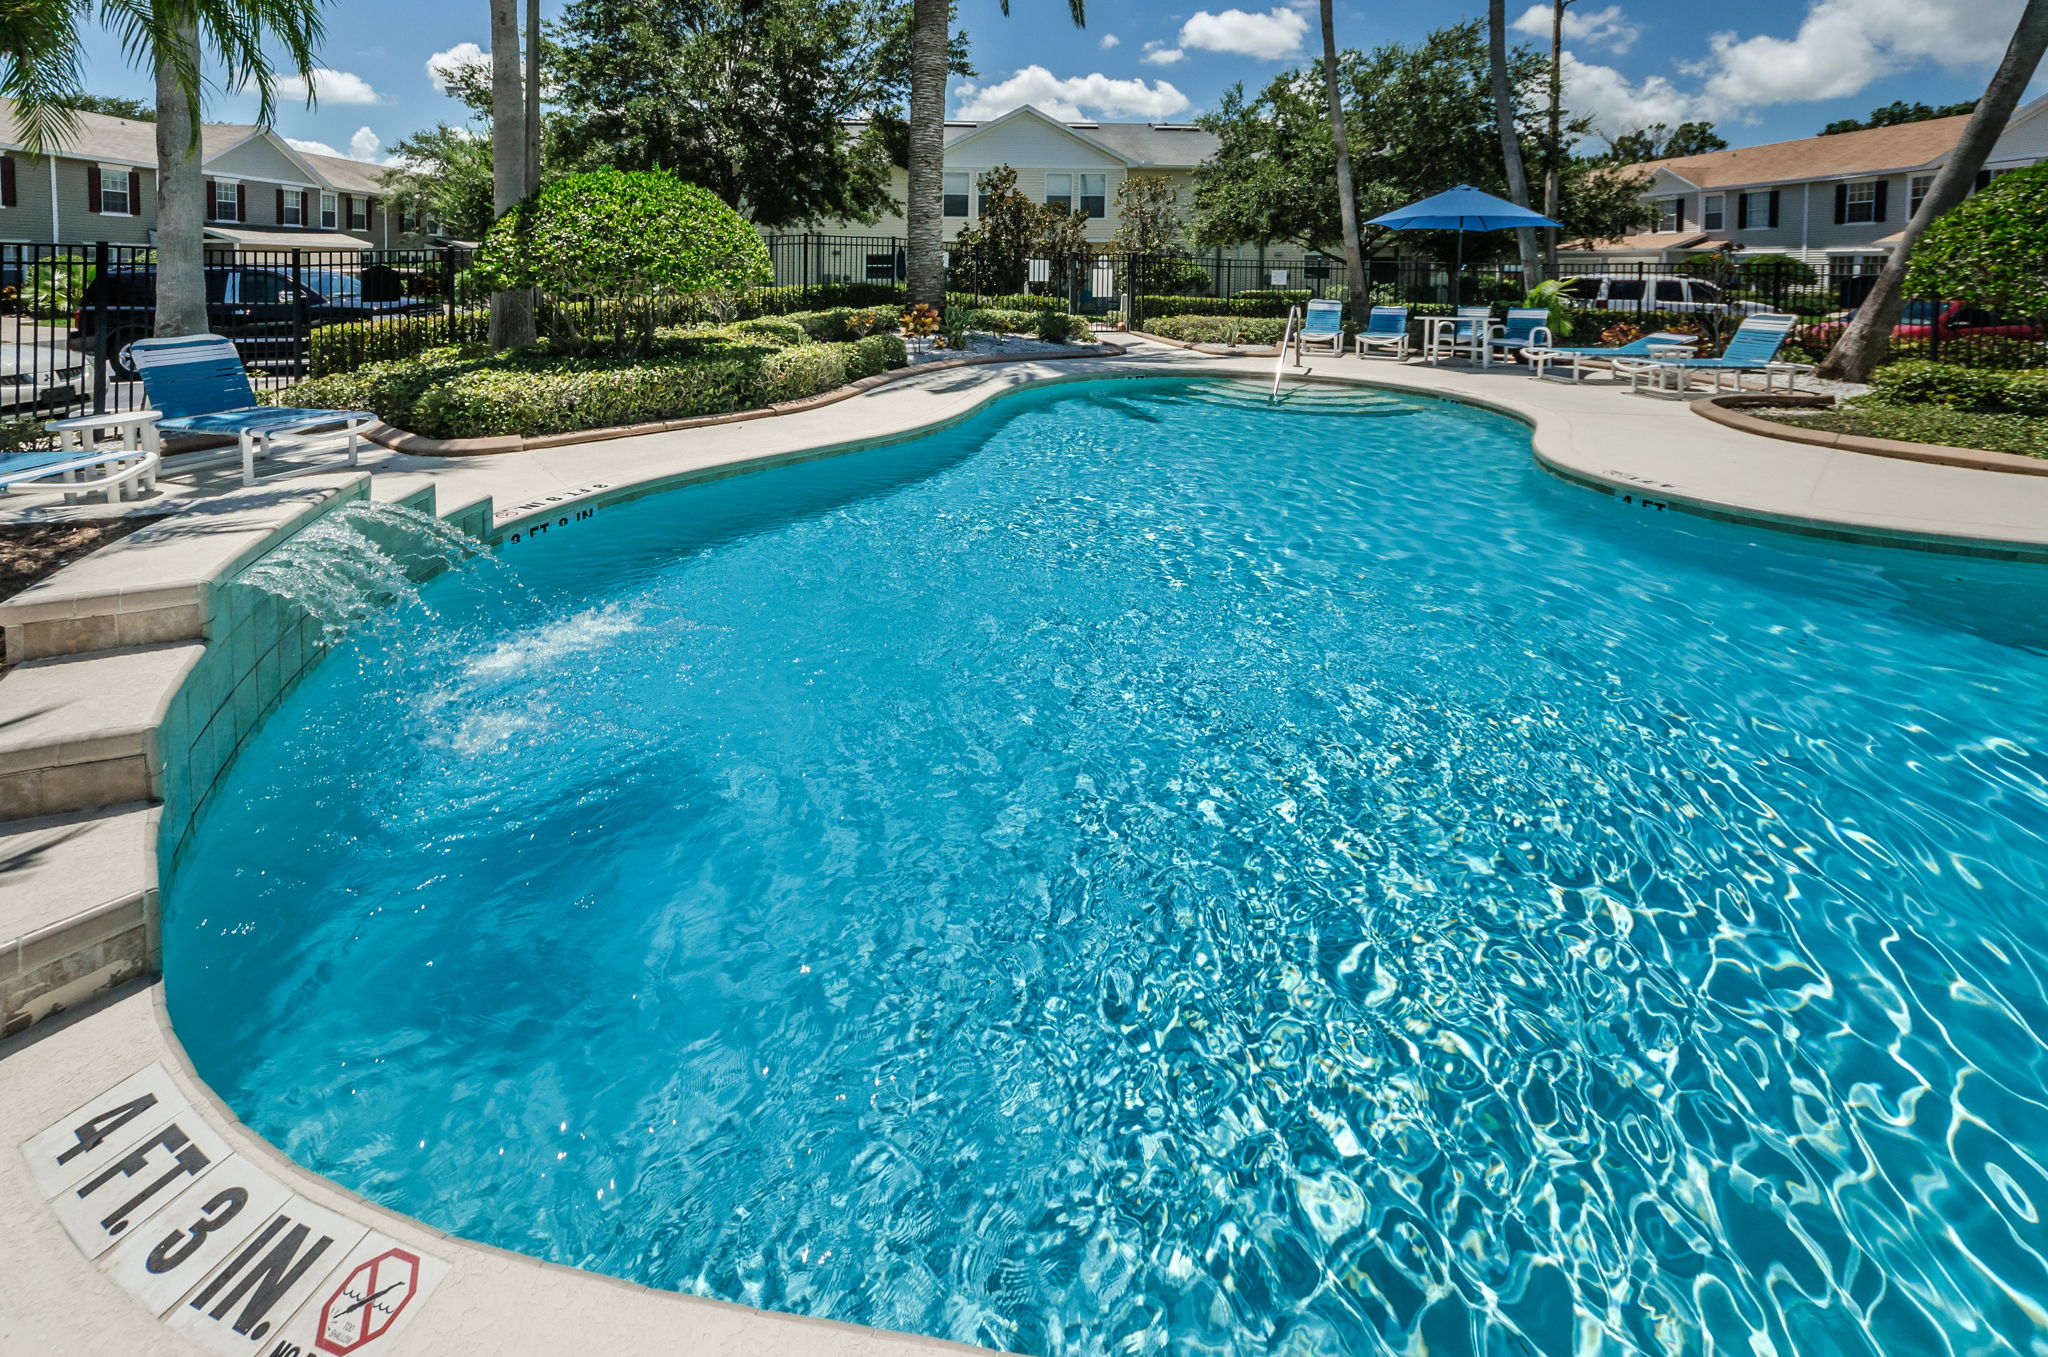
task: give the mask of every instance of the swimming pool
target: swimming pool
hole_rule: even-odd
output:
[[[453,572],[345,640],[244,750],[169,885],[164,961],[172,1017],[200,1072],[255,1128],[313,1169],[452,1232],[651,1285],[1031,1353],[1595,1352],[1970,1353],[2030,1351],[2043,1340],[2048,1045],[2048,571],[1812,541],[1645,510],[1544,475],[1519,423],[1453,403],[1315,390],[1278,409],[1230,383],[1148,379],[1065,384],[1019,394],[921,440],[643,498]]]

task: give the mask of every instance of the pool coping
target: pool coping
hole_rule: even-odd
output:
[[[535,1277],[574,1293],[578,1311],[602,1315],[619,1293],[654,1307],[641,1340],[664,1331],[679,1304],[738,1312],[747,1324],[804,1326],[760,1333],[765,1351],[980,1350],[936,1340],[760,1311],[649,1288],[452,1236],[376,1205],[304,1168],[240,1123],[191,1067],[167,1016],[160,977],[78,1000],[0,1044],[0,1125],[21,1137],[41,1128],[20,1123],[19,1116],[58,1115],[79,1101],[80,1078],[115,1080],[152,1058],[165,1062],[218,1131],[300,1192],[370,1221],[377,1230],[457,1259],[457,1274],[487,1270],[504,1284],[490,1300],[467,1310],[462,1342],[511,1352],[564,1350],[532,1346]],[[1971,554],[2048,561],[2048,493],[2048,483],[2017,483],[2041,502],[2037,533],[2016,541],[1994,530],[1996,519],[1964,534],[1929,533],[1898,523],[1816,515],[1795,503],[1757,504],[1718,499],[1663,476],[1678,475],[1654,460],[1629,461],[1601,439],[1648,430],[1661,456],[1691,428],[1712,436],[1707,449],[1727,455],[1751,441],[1665,402],[1634,401],[1610,387],[1502,381],[1521,374],[1338,361],[1334,369],[1319,363],[1297,377],[1448,401],[1509,417],[1531,429],[1532,454],[1548,471],[1646,510],[1672,509],[1799,533]],[[445,486],[480,536],[506,543],[540,527],[571,526],[570,515],[696,482],[906,441],[964,421],[1010,393],[1106,377],[1228,376],[1264,380],[1271,363],[1137,353],[1041,370],[1025,359],[973,375],[967,387],[929,396],[942,383],[902,381],[894,389],[902,401],[925,388],[929,408],[852,439],[796,442],[685,466],[664,465],[661,455],[636,458],[636,474],[598,468],[599,479],[495,510],[490,468],[515,466],[517,457],[477,458],[342,474],[319,488],[327,506],[368,484],[376,499],[416,502]],[[0,1223],[19,1219],[24,1234],[60,1257],[44,1259],[81,1326],[147,1318],[76,1254],[44,1205],[22,1186],[21,1158],[0,1153]],[[2009,500],[2015,481],[1953,467],[1858,459],[1863,465],[1905,468],[1946,485],[1973,484],[1985,499]],[[444,1323],[430,1317],[377,1350],[397,1353],[450,1351]],[[198,1351],[151,1320],[123,1339],[122,1351],[181,1353]],[[286,504],[267,549],[307,520],[302,507]],[[48,1054],[77,1047],[78,1059],[29,1073]],[[1829,463],[1850,453],[1783,447]],[[239,545],[215,581],[254,550]],[[121,907],[154,908],[130,892]],[[932,364],[913,378],[944,375]],[[155,883],[154,849],[144,875]],[[124,1305],[126,1320],[105,1318]]]

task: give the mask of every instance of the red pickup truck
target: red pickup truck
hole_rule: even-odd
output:
[[[2000,319],[1991,312],[1956,301],[1945,302],[1911,301],[1906,303],[1892,336],[1898,340],[1941,338],[1945,340],[1991,336],[2038,342],[2048,339],[2048,331],[2039,323]],[[1852,309],[1837,319],[1813,326],[1807,332],[1814,340],[1830,344],[1858,313]]]

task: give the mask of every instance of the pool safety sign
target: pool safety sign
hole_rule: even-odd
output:
[[[239,1153],[199,1114],[160,1063],[146,1068],[75,1110],[21,1147],[32,1178],[73,1241],[106,1275],[180,1334],[209,1352],[260,1357],[343,1357],[384,1353],[450,1270],[447,1264],[295,1193],[252,1159]]]

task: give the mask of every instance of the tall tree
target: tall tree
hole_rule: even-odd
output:
[[[1528,183],[1521,150],[1518,123],[1518,88],[1512,80],[1508,52],[1505,0],[1489,0],[1489,61],[1492,98],[1509,200],[1526,209],[1530,206]],[[1525,281],[1532,283],[1540,278],[1541,267],[1534,227],[1517,227],[1515,235]]]
[[[528,188],[525,117],[526,106],[522,75],[518,0],[491,0],[492,81],[493,207],[500,218],[525,198]],[[497,291],[491,296],[490,343],[500,349],[533,345],[536,338],[533,294],[528,291]]]
[[[554,30],[551,91],[563,154],[586,166],[668,170],[707,189],[766,229],[780,229],[822,220],[872,220],[892,205],[891,170],[901,102],[909,84],[910,0],[574,0]],[[941,52],[941,90],[952,53]]]
[[[528,0],[526,19],[526,53],[524,127],[525,138],[524,157],[525,182],[523,196],[529,196],[541,187],[542,169],[542,125],[541,104],[542,82],[542,27],[539,0]]]
[[[1676,128],[1660,123],[1622,133],[1609,139],[1609,148],[1601,158],[1613,165],[1632,165],[1660,159],[1676,159],[1727,149],[1729,144],[1716,130],[1715,124],[1709,121],[1681,122]]]
[[[945,88],[951,39],[952,0],[914,0],[907,177],[906,250],[910,302],[944,307],[943,201]],[[1076,26],[1085,26],[1085,0],[1068,0],[1071,19]],[[1009,0],[999,0],[1004,16],[1010,13]]]
[[[1975,110],[1978,101],[1970,100],[1937,107],[1918,102],[1897,101],[1875,109],[1864,119],[1845,119],[1833,121],[1823,127],[1818,135],[1831,135],[1970,114]]]
[[[1822,377],[1861,383],[1889,356],[1892,334],[1903,308],[1903,286],[1914,246],[1935,220],[1964,199],[2048,49],[2048,0],[2027,0],[2006,52],[1963,132],[1922,202],[1906,226],[1873,287],[1819,368]]]
[[[1563,33],[1566,8],[1576,0],[1552,0],[1552,14],[1547,114],[1547,135],[1544,142],[1545,160],[1544,213],[1555,220],[1561,207],[1561,170],[1564,154],[1562,127],[1563,115]],[[1544,263],[1546,276],[1555,277],[1558,271],[1559,228],[1544,228]]]
[[[1323,67],[1325,93],[1335,165],[1343,250],[1347,271],[1349,309],[1353,319],[1362,326],[1366,322],[1368,293],[1351,162],[1345,124],[1345,111],[1339,83],[1332,0],[1320,0],[1320,18],[1324,52]]]

